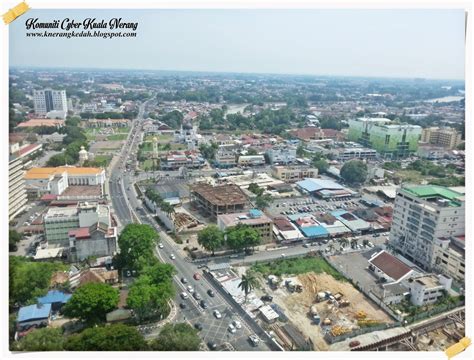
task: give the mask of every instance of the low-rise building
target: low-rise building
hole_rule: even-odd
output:
[[[263,155],[243,155],[238,157],[238,164],[241,166],[261,166],[265,164],[265,159]]]
[[[340,150],[337,154],[337,159],[341,161],[347,161],[353,159],[368,159],[368,160],[377,158],[377,150],[361,147],[354,147],[352,148],[345,148]]]
[[[282,216],[277,217],[273,218],[274,227],[273,229],[276,240],[282,243],[289,243],[302,240],[304,237],[294,224],[291,223],[287,218]]]
[[[32,304],[34,305],[25,306],[20,308],[17,319],[17,330],[22,331],[33,326],[40,327],[49,325],[50,321],[51,311],[51,304]]]
[[[272,231],[273,221],[261,211],[256,209],[252,209],[248,212],[229,214],[222,214],[217,216],[217,224],[220,229],[224,231],[239,224],[246,225],[258,231],[260,235],[262,243],[268,243],[272,241]]]
[[[329,198],[345,197],[349,197],[355,195],[355,192],[351,190],[344,187],[335,181],[322,179],[308,178],[303,180],[296,183],[297,188],[303,193],[308,194],[319,197],[324,199]]]
[[[414,305],[421,306],[435,303],[446,294],[451,287],[452,279],[449,278],[443,275],[436,276],[432,274],[428,274],[415,278],[410,279],[408,282],[410,289],[410,300]]]
[[[217,150],[215,155],[215,159],[214,163],[216,167],[222,168],[226,168],[235,167],[237,164],[236,146],[234,145],[221,145]]]
[[[297,148],[293,145],[284,144],[280,145],[276,145],[267,150],[266,154],[271,165],[272,164],[283,164],[287,165],[288,164],[295,163],[297,156],[296,152]]]
[[[413,269],[397,258],[384,250],[376,253],[368,260],[369,266],[369,270],[373,272],[378,278],[383,278],[385,283],[398,283],[411,277],[417,274]]]
[[[461,283],[464,283],[465,277],[465,245],[464,236],[456,236],[458,237],[438,238],[433,245],[434,253],[434,270],[438,271],[448,276]]]
[[[318,175],[318,171],[316,168],[304,167],[301,166],[297,167],[275,166],[271,167],[272,176],[278,179],[288,182],[296,182],[302,180],[306,178],[314,178]]]
[[[27,171],[24,177],[26,189],[30,197],[39,197],[46,194],[61,195],[70,186],[97,186],[100,190],[100,195],[103,195],[103,189],[106,179],[105,170],[101,168],[81,167],[64,166],[58,167],[32,168]]]

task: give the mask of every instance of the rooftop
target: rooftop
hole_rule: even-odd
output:
[[[305,190],[309,192],[314,192],[326,189],[337,190],[342,190],[345,188],[336,182],[331,180],[318,179],[312,178],[307,178],[307,179],[297,182],[297,185]]]
[[[388,276],[393,279],[397,281],[409,273],[412,269],[401,261],[392,255],[383,250],[372,257],[369,262],[375,266]]]
[[[248,201],[246,196],[242,190],[236,185],[232,184],[228,184],[216,186],[209,185],[209,184],[202,183],[191,186],[191,191],[198,194],[214,205],[222,206],[236,204],[244,204]]]
[[[263,224],[271,223],[272,221],[269,217],[262,213],[260,216],[253,216],[247,212],[242,212],[244,213],[222,214],[218,215],[218,219],[227,227],[235,226],[240,223],[248,225],[252,225]]]
[[[62,126],[66,123],[65,122],[64,120],[54,119],[31,119],[29,120],[21,123],[16,126],[19,127],[38,127],[42,126],[51,127]]]
[[[37,298],[38,303],[43,304],[63,303],[63,304],[67,302],[70,298],[72,296],[71,294],[67,294],[61,291],[57,290],[50,290],[45,296]]]
[[[403,190],[404,190],[418,197],[423,199],[437,197],[441,197],[445,199],[450,200],[452,205],[458,205],[457,203],[464,198],[464,195],[458,192],[452,190],[446,187],[431,185],[416,185],[414,186],[403,186]]]
[[[100,168],[88,167],[73,167],[65,166],[63,167],[52,167],[32,168],[27,171],[25,175],[25,179],[47,179],[53,176],[62,174],[67,171],[68,176],[87,175],[96,175],[102,173],[104,170]]]
[[[30,321],[40,319],[44,319],[48,318],[51,312],[51,304],[45,304],[43,305],[39,304],[35,304],[29,306],[21,307],[19,311],[17,321],[20,322]]]
[[[439,282],[439,279],[434,275],[424,275],[426,276],[419,277],[415,279],[416,282],[429,288],[433,288],[437,287],[442,286]]]

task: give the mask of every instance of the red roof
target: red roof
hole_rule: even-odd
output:
[[[50,201],[55,200],[57,199],[57,195],[53,194],[46,194],[42,196],[40,200],[45,201]]]
[[[397,258],[383,250],[373,258],[368,261],[375,266],[388,276],[393,279],[397,281],[404,276],[409,273],[412,269]]]
[[[21,156],[25,154],[27,154],[32,151],[36,148],[40,148],[40,145],[38,144],[30,144],[19,150],[19,155]]]
[[[294,230],[294,227],[293,227],[288,219],[283,217],[277,217],[273,218],[274,225],[281,231],[290,231]]]
[[[88,238],[90,237],[89,228],[87,227],[83,227],[81,228],[80,228],[72,230],[69,231],[68,234],[70,237],[73,236],[77,239],[81,239]]]

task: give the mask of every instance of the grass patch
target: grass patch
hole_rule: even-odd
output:
[[[116,134],[117,133],[128,134],[130,131],[130,127],[119,127],[115,129]]]
[[[272,275],[280,276],[287,275],[296,275],[310,272],[321,273],[325,273],[333,276],[336,280],[345,281],[345,277],[332,267],[324,258],[317,256],[307,256],[309,257],[290,259],[280,259],[272,262],[255,264],[252,268],[253,270],[262,274],[265,276]]]
[[[152,159],[148,159],[141,163],[141,169],[145,171],[150,170],[152,170],[153,166],[153,161]]]
[[[115,134],[107,136],[107,140],[110,141],[118,141],[125,140],[127,138],[127,134],[122,134],[118,133],[120,134]]]
[[[144,139],[144,141],[151,142],[155,136],[157,138],[159,142],[171,142],[175,136],[167,134],[163,134],[161,135],[147,135]]]
[[[94,161],[102,165],[99,165],[105,167],[108,166],[112,158],[112,156],[110,155],[97,155],[94,157]]]

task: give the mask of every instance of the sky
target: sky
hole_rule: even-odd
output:
[[[464,79],[465,41],[464,14],[462,10],[340,10],[162,10],[32,10],[10,25],[10,66],[161,70],[293,74],[352,76],[451,79]],[[26,36],[25,20],[38,17],[40,22],[66,18],[82,21],[89,17],[108,20],[120,16],[126,22],[138,22],[137,38],[108,39],[96,38],[34,38]]]

